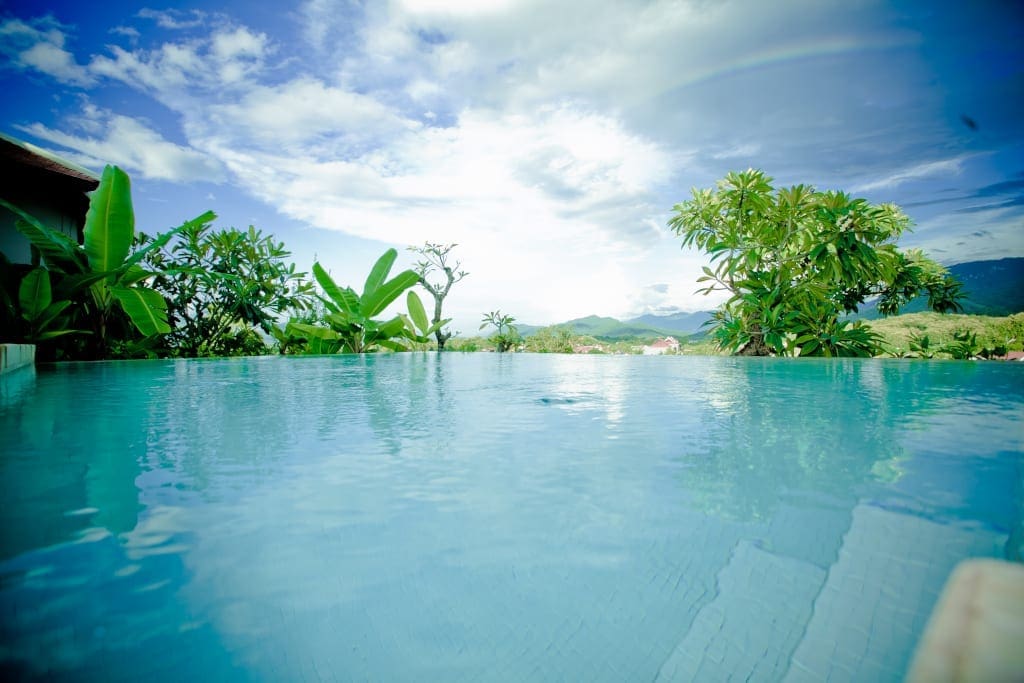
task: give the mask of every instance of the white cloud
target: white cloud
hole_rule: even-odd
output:
[[[265,55],[267,47],[267,39],[264,34],[251,32],[246,28],[240,27],[232,30],[219,32],[213,35],[211,49],[212,55],[222,62],[228,62],[240,59],[260,59]]]
[[[405,11],[411,14],[442,15],[476,15],[503,12],[516,4],[515,0],[399,0],[398,4]]]
[[[117,46],[110,46],[111,56],[95,56],[89,66],[90,73],[121,81],[149,91],[170,106],[181,106],[181,96],[187,92],[190,97],[211,90],[218,94],[225,88],[237,90],[250,85],[249,80],[263,69],[264,61],[271,50],[266,35],[243,28],[218,30],[206,39],[191,38],[178,42],[168,42],[153,50],[126,50]]]
[[[159,27],[172,30],[183,30],[202,26],[207,20],[207,14],[199,10],[192,10],[186,11],[171,9],[161,11],[148,8],[144,8],[137,13],[138,17],[155,21]]]
[[[126,36],[132,44],[136,44],[141,35],[139,31],[133,27],[127,26],[116,26],[109,30],[111,34]]]
[[[29,68],[51,76],[61,82],[78,86],[89,86],[95,81],[85,67],[77,63],[73,54],[65,49],[66,37],[62,27],[51,19],[40,19],[28,22],[15,19],[0,22],[0,54],[21,68]]]
[[[138,120],[119,115],[111,115],[92,108],[92,129],[99,127],[104,131],[101,137],[82,137],[51,129],[38,123],[23,127],[21,129],[41,139],[74,151],[62,154],[93,168],[99,168],[106,164],[115,164],[149,179],[190,183],[197,181],[218,181],[223,179],[223,169],[217,161],[198,151],[168,141],[155,131]]]
[[[962,166],[967,157],[962,156],[955,158],[921,163],[901,169],[881,178],[857,185],[851,188],[851,192],[865,192],[873,190],[892,188],[908,182],[939,176],[951,176],[958,175],[962,170]]]
[[[755,157],[761,149],[761,145],[757,143],[747,143],[745,144],[736,144],[712,153],[712,158],[720,160],[725,159],[742,159]]]
[[[923,249],[928,255],[945,264],[950,264],[994,258],[1024,256],[1024,212],[1018,207],[984,209],[968,213],[958,212],[947,212],[921,222],[903,241],[903,246]]]
[[[402,119],[387,107],[371,97],[303,76],[274,87],[254,86],[233,103],[209,105],[204,112],[204,121],[196,124],[202,128],[216,127],[222,131],[219,135],[236,139],[240,144],[279,148],[285,146],[313,147],[312,154],[345,153],[349,147],[384,134],[393,134],[419,125]],[[333,140],[342,145],[330,145]]]

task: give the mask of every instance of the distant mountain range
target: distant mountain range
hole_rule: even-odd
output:
[[[976,315],[1005,316],[1024,311],[1024,258],[1017,257],[992,260],[967,262],[950,266],[949,271],[963,283],[967,297],[962,303],[964,313]],[[913,313],[927,311],[926,300],[920,298],[909,302],[900,313]],[[856,317],[867,319],[876,319],[881,317],[873,302],[864,305]]]
[[[673,336],[678,338],[703,333],[702,324],[713,315],[709,310],[695,313],[681,312],[663,316],[648,314],[622,321],[609,317],[589,316],[560,323],[555,326],[570,328],[575,334],[591,336],[606,341],[614,341],[632,339],[650,339],[660,337]],[[518,330],[522,336],[531,336],[543,326],[517,325]]]
[[[1003,316],[1024,311],[1024,258],[1006,258],[998,260],[966,262],[949,267],[950,272],[963,282],[967,298],[963,303],[965,313],[979,315]],[[705,329],[701,326],[713,316],[711,311],[681,312],[666,315],[646,314],[623,321],[609,317],[589,316],[564,322],[557,325],[570,328],[577,334],[590,336],[607,341],[630,339],[650,339],[656,337],[702,335]],[[855,317],[873,319],[881,317],[873,302],[864,305]],[[904,313],[920,312],[926,310],[926,301],[914,300],[903,309]],[[539,330],[541,326],[517,325],[520,334],[528,336]]]

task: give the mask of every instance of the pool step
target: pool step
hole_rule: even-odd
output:
[[[843,541],[837,562],[831,567],[804,636],[793,654],[792,664],[784,680],[789,683],[902,680],[909,659],[945,579],[955,565],[965,557],[997,555],[1007,536],[976,527],[961,528],[861,503],[854,509],[851,527]]]
[[[718,595],[698,613],[691,628],[662,665],[657,677],[658,681],[772,681],[779,680],[788,669],[790,657],[803,635],[803,626],[811,616],[814,600],[825,581],[826,572],[810,563],[764,550],[744,539],[737,544],[728,563],[717,575]]]

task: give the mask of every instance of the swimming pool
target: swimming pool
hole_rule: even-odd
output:
[[[957,561],[971,556],[1019,557],[1024,496],[1024,363],[465,354],[124,362],[67,365],[11,374],[0,382],[0,674],[68,680],[632,680],[899,681],[946,576]]]

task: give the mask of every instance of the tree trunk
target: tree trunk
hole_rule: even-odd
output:
[[[771,355],[771,350],[765,342],[759,325],[755,325],[751,333],[751,340],[741,348],[735,355],[740,356],[767,356]]]
[[[432,325],[442,320],[442,306],[444,295],[433,290],[429,290],[433,296],[435,301],[434,316],[432,320]],[[445,343],[451,336],[450,332],[446,334],[441,328],[435,331],[435,336],[438,346],[438,351],[444,351]]]

